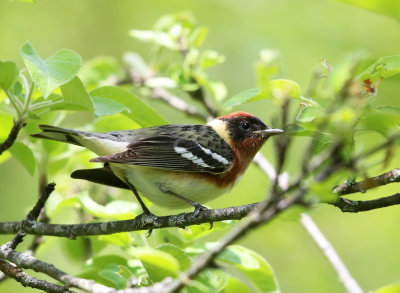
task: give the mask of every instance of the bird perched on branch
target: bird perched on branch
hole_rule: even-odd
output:
[[[255,155],[270,136],[281,134],[282,130],[269,128],[259,118],[244,112],[235,112],[215,119],[205,125],[167,125],[131,130],[114,131],[105,133],[95,133],[80,131],[45,125],[38,126],[44,131],[31,136],[41,138],[64,142],[82,146],[99,155],[90,162],[101,162],[105,164],[103,168],[78,170],[72,173],[72,178],[83,179],[98,183],[132,190],[142,207],[144,213],[150,213],[140,197],[139,193],[158,205],[171,208],[183,208],[191,204],[195,209],[195,213],[206,208],[201,205],[231,190],[243,174]]]

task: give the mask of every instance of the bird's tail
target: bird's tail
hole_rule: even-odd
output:
[[[53,140],[67,143],[74,144],[79,146],[83,146],[82,145],[79,141],[79,137],[82,132],[70,129],[64,128],[48,125],[39,125],[39,127],[42,131],[42,132],[30,135],[33,136],[31,137]]]

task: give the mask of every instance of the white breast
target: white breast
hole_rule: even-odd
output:
[[[198,203],[203,204],[218,197],[226,192],[230,191],[231,187],[227,187],[221,190],[217,188],[214,184],[210,184],[206,179],[195,177],[195,173],[184,172],[180,172],[140,166],[116,164],[110,164],[113,171],[122,179],[126,177],[132,185],[133,184],[140,194],[146,197],[153,203],[163,207],[174,208],[187,208],[192,207],[186,202],[176,198],[169,194],[161,190],[169,190],[173,192]]]

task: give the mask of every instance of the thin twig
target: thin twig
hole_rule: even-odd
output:
[[[53,284],[46,281],[35,278],[28,275],[20,268],[12,265],[6,261],[0,258],[0,269],[5,275],[14,279],[25,287],[29,287],[41,290],[47,292],[55,293],[59,293],[72,292],[64,287]]]
[[[342,212],[346,212],[355,213],[374,210],[377,209],[400,204],[400,192],[390,196],[378,198],[376,199],[364,201],[356,201],[348,199],[342,198],[338,198],[336,202],[333,203],[333,205],[339,208]]]
[[[198,111],[197,108],[189,104],[184,101],[163,88],[153,88],[152,93],[152,97],[155,99],[161,100],[163,101],[172,107],[193,117],[198,118],[202,120],[210,120],[211,117],[204,114]]]
[[[33,238],[31,243],[29,247],[26,252],[32,254],[30,255],[35,255],[36,250],[43,241],[43,237],[40,235],[35,235]],[[43,193],[47,192],[46,190],[48,187],[47,175],[45,173],[41,173],[39,176],[39,183],[38,187],[39,191],[39,198]],[[37,220],[39,222],[45,223],[49,223],[51,220],[47,217],[46,212],[44,207],[41,208],[40,214]]]
[[[37,259],[29,254],[17,252],[4,245],[0,246],[0,247],[0,257],[5,259],[15,264],[18,268],[31,269],[37,272],[43,273],[65,284],[69,287],[74,287],[89,291],[90,292],[100,292],[104,293],[109,292],[115,292],[115,289],[98,284],[92,280],[88,280],[72,276],[58,269],[51,264],[46,263]]]
[[[27,223],[36,222],[36,221],[39,216],[41,211],[50,195],[54,190],[55,186],[55,183],[51,183],[47,185],[47,186],[43,191],[35,205],[25,218],[21,223],[20,228],[15,237],[6,244],[6,245],[12,249],[15,249],[23,240],[26,235],[25,231],[24,230],[25,223]]]
[[[396,182],[400,182],[400,169],[394,169],[390,171],[375,177],[367,178],[359,182],[347,181],[343,184],[334,187],[333,192],[341,196],[343,195],[360,192],[365,193],[369,189],[375,188],[379,186],[382,186],[387,184]]]
[[[317,226],[309,215],[303,213],[301,216],[301,221],[302,225],[320,248],[329,261],[332,266],[335,270],[344,286],[349,293],[362,293],[364,292],[352,276],[341,259],[338,255],[334,248]]]
[[[0,155],[11,147],[15,141],[21,129],[26,125],[24,121],[25,120],[19,120],[15,121],[14,119],[14,123],[12,128],[7,138],[4,142],[0,144]]]

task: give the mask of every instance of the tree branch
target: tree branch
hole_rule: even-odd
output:
[[[377,187],[396,182],[400,182],[400,169],[394,169],[390,171],[375,177],[367,178],[359,182],[347,181],[343,184],[334,187],[333,192],[341,196],[343,195],[360,192],[365,193],[369,189],[375,188]]]
[[[1,245],[0,248],[0,257],[9,261],[15,264],[18,268],[31,269],[37,272],[43,273],[61,282],[67,286],[70,287],[70,286],[82,289],[91,292],[116,292],[115,289],[98,284],[92,280],[87,280],[72,276],[58,269],[51,264],[46,263],[39,260],[34,257],[24,253],[20,253],[11,249],[5,245]],[[53,291],[56,292],[70,292],[63,287],[64,291]],[[8,274],[5,272],[6,276]]]
[[[28,275],[21,269],[12,265],[6,261],[0,258],[0,269],[5,275],[14,279],[25,287],[29,287],[42,290],[46,292],[57,293],[72,292],[64,287],[60,286],[32,277]]]
[[[20,119],[20,120],[15,121],[14,119],[14,124],[7,138],[4,142],[0,144],[0,155],[11,147],[15,141],[21,129],[26,125],[24,121]]]
[[[313,239],[322,251],[338,275],[342,283],[349,293],[363,293],[363,291],[359,285],[351,275],[343,262],[338,255],[334,248],[331,244],[323,234],[315,223],[309,215],[303,213],[301,216],[301,223],[302,225]]]
[[[189,269],[180,275],[178,279],[172,281],[169,279],[165,280],[165,292],[170,293],[178,292],[181,289],[192,279],[200,273],[213,262],[213,261],[223,250],[227,246],[245,235],[253,229],[271,220],[275,216],[295,203],[305,194],[306,190],[301,188],[293,197],[282,199],[276,202],[265,201],[256,208],[248,217],[232,230],[224,237],[218,241],[217,245],[211,248],[206,252],[201,255],[194,261]]]
[[[163,88],[153,88],[152,93],[152,97],[155,99],[161,100],[170,105],[171,107],[176,109],[189,115],[206,121],[213,117],[211,117],[204,114],[198,111],[196,107],[190,105],[184,101]]]
[[[65,225],[63,224],[51,224],[32,221],[10,222],[0,222],[0,234],[16,234],[23,226],[23,231],[27,234],[66,237],[73,239],[80,236],[103,235],[124,232],[176,227],[183,227],[200,224],[228,220],[238,220],[243,218],[260,203],[254,203],[245,205],[220,209],[213,209],[200,211],[196,216],[194,213],[183,213],[176,215],[156,217],[149,217],[143,216],[130,220]],[[354,201],[347,199],[340,198],[335,202],[331,204],[339,208],[344,212],[358,212],[367,211],[384,207],[400,204],[400,194],[396,194],[391,196],[368,201]]]
[[[258,203],[254,203],[241,206],[210,210],[206,210],[200,211],[197,215],[194,213],[183,213],[176,215],[156,217],[146,216],[139,216],[132,220],[116,221],[93,223],[65,225],[61,224],[50,224],[31,221],[26,221],[23,226],[24,232],[28,234],[41,235],[46,235],[62,237],[66,237],[73,239],[78,236],[101,235],[142,230],[157,229],[169,227],[183,227],[205,223],[227,220],[239,220],[246,216],[250,211],[256,207]],[[14,234],[21,229],[22,222],[4,222],[0,224],[0,234]]]
[[[367,201],[356,201],[348,199],[343,198],[339,197],[337,201],[332,204],[339,208],[342,212],[346,212],[355,213],[367,211],[400,204],[400,193],[396,193],[396,194],[389,196]]]
[[[12,249],[15,249],[23,240],[26,235],[25,230],[24,232],[24,227],[26,223],[36,222],[36,221],[39,216],[41,211],[50,195],[54,190],[55,186],[55,183],[49,183],[43,191],[35,205],[25,218],[21,223],[20,228],[15,237],[6,244],[8,246]]]

